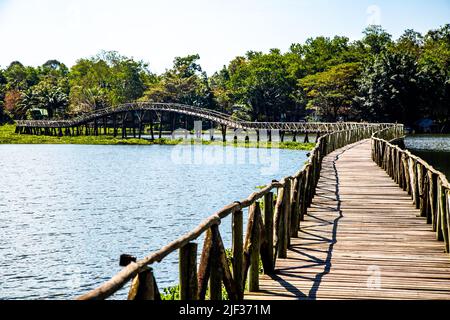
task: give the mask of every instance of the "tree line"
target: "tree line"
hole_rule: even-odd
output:
[[[234,59],[220,70],[209,76],[203,71],[197,54],[175,58],[172,67],[161,74],[151,72],[147,63],[123,56],[116,52],[102,52],[95,57],[79,59],[71,68],[56,60],[50,60],[40,67],[25,66],[16,60],[0,71],[0,121],[11,119],[31,119],[39,117],[54,119],[68,118],[94,110],[134,101],[174,102],[221,111],[241,119],[256,121],[350,121],[399,122],[413,126],[421,119],[428,118],[435,120],[441,129],[449,130],[450,112],[450,23],[423,35],[413,30],[407,30],[396,40],[380,26],[369,26],[364,30],[362,39],[353,42],[344,36],[308,38],[305,43],[295,43],[284,53],[277,49],[272,49],[267,53],[251,51]]]

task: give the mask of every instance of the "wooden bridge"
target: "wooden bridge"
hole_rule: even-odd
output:
[[[209,121],[213,125],[220,125],[224,142],[226,138],[226,129],[238,129],[256,132],[259,139],[259,131],[264,130],[269,131],[278,130],[282,140],[286,132],[307,134],[312,133],[324,134],[331,132],[360,128],[370,126],[370,124],[344,122],[332,123],[290,122],[252,122],[244,121],[223,113],[212,110],[185,105],[172,103],[135,102],[95,111],[71,119],[61,120],[23,120],[17,121],[16,133],[40,135],[67,136],[113,134],[116,138],[120,133],[123,139],[129,136],[141,138],[145,125],[149,126],[152,139],[155,135],[156,123],[158,123],[159,139],[162,135],[164,114],[171,115],[166,124],[173,133],[177,126],[180,122],[176,115],[185,117],[180,121],[186,130],[189,126],[188,118]]]
[[[180,296],[182,300],[221,300],[224,286],[229,300],[261,299],[450,299],[450,262],[449,249],[450,227],[450,186],[445,176],[417,157],[395,145],[403,136],[403,126],[396,124],[275,124],[271,125],[253,124],[227,118],[221,114],[209,119],[225,126],[247,129],[263,128],[322,133],[306,164],[295,174],[269,184],[246,199],[228,205],[205,220],[193,230],[140,260],[125,254],[119,259],[123,269],[107,282],[77,298],[81,300],[107,299],[131,281],[128,300],[157,300],[161,298],[152,264],[162,262],[167,255],[179,251],[179,270]],[[101,119],[104,113],[66,122],[19,122],[19,132],[37,134],[32,128],[71,127]],[[227,255],[220,233],[222,219],[232,215],[232,238],[231,257]],[[133,105],[125,107],[130,108],[171,108],[175,106],[153,104]],[[197,240],[205,234],[203,246],[199,254]],[[195,116],[207,117],[206,112],[201,110]],[[244,233],[244,212],[248,216]],[[185,106],[176,106],[178,113]]]
[[[321,177],[318,184],[316,195],[296,237],[292,239],[285,259],[279,259],[276,264],[275,273],[261,276],[258,292],[246,294],[246,299],[422,299],[450,299],[450,258],[441,242],[436,241],[436,237],[441,237],[427,223],[427,219],[413,203],[407,191],[400,189],[396,184],[371,158],[371,141],[367,139],[335,151],[324,158]]]

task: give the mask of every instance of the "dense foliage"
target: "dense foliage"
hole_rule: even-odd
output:
[[[307,120],[330,121],[346,120],[351,121],[401,122],[412,126],[425,117],[436,121],[439,129],[449,130],[450,110],[450,24],[422,35],[409,29],[396,41],[379,26],[371,26],[364,30],[362,39],[351,42],[347,37],[324,37],[310,38],[303,44],[293,44],[285,54],[275,48],[266,53],[252,51],[236,58],[221,70],[208,77],[199,64],[200,57],[196,55],[175,58],[173,67],[160,75],[153,74],[146,63],[122,56],[115,52],[103,52],[92,58],[78,60],[69,70],[62,62],[51,60],[37,68],[26,66],[16,61],[0,71],[0,120],[47,117],[52,118],[63,118],[127,102],[141,100],[160,102],[175,102],[213,109],[231,114],[237,118],[258,121],[294,121]]]

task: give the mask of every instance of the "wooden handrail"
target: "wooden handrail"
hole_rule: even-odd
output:
[[[307,162],[295,175],[286,177],[280,181],[273,181],[262,189],[251,194],[248,198],[228,205],[206,219],[193,230],[159,250],[142,259],[127,266],[109,280],[97,288],[77,298],[81,300],[89,300],[106,299],[116,292],[132,279],[134,292],[140,292],[136,289],[137,279],[142,272],[148,273],[148,266],[156,262],[160,262],[168,255],[183,248],[206,233],[198,275],[198,284],[193,288],[181,288],[182,292],[192,296],[193,289],[198,291],[197,298],[203,299],[206,294],[208,279],[211,278],[210,298],[215,299],[221,298],[217,286],[220,281],[224,283],[230,299],[242,299],[248,270],[251,269],[251,281],[250,290],[256,290],[258,286],[258,277],[254,274],[258,269],[257,263],[261,257],[265,273],[273,272],[277,257],[285,257],[286,246],[292,236],[296,236],[300,223],[312,201],[320,175],[322,161],[325,156],[335,150],[355,142],[373,137],[373,133],[388,130],[398,133],[404,126],[392,124],[385,124],[358,126],[352,129],[333,132],[320,137]],[[230,273],[229,267],[225,265],[223,246],[220,239],[219,226],[222,220],[231,214],[236,214],[233,220],[235,242],[233,246],[233,253],[240,256],[233,257],[232,261],[242,261],[242,265],[233,264],[233,273],[237,273],[236,277]],[[241,237],[242,227],[239,218],[244,208],[251,208],[243,248],[236,237]],[[153,292],[157,282],[153,277],[147,277],[153,283],[144,287],[152,292],[130,295],[136,298],[143,297],[159,297]],[[191,279],[182,279],[181,286],[186,286],[192,283]],[[258,201],[264,198],[264,215],[260,209]],[[189,272],[183,272],[183,275],[197,274],[196,269]],[[275,204],[273,202],[275,190],[278,196]],[[194,254],[191,247],[188,252]],[[268,218],[267,214],[274,215]]]
[[[393,128],[387,128],[373,134],[372,139],[372,159],[391,176],[397,184],[411,196],[413,202],[420,211],[421,216],[426,218],[436,235],[437,240],[444,242],[446,252],[450,251],[449,245],[450,233],[450,185],[445,175],[434,168],[424,160],[407,150],[404,150],[390,142],[394,137],[396,133]]]

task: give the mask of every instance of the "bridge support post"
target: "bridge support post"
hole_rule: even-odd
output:
[[[151,140],[153,141],[155,140],[154,135],[154,128],[153,117],[151,111],[149,111],[148,115],[149,113],[150,128]]]
[[[310,142],[309,137],[309,135],[307,131],[305,135],[304,143],[309,143]]]
[[[133,112],[132,115],[132,126],[133,138],[136,138],[137,137],[136,132],[136,112]]]
[[[126,115],[127,115],[126,112],[122,114],[122,139],[125,139],[126,137],[126,125],[125,127]]]
[[[226,140],[227,126],[225,125],[221,125],[222,136],[223,142],[224,142],[228,141]]]
[[[96,118],[94,121],[94,135],[97,136],[98,136],[98,123]]]
[[[107,119],[106,115],[103,119],[104,134],[105,135],[107,135]]]
[[[293,142],[297,142],[297,132],[293,132]]]
[[[162,133],[163,127],[162,128],[163,123],[162,125],[163,119],[163,115],[164,114],[160,113],[160,117],[159,130],[159,139],[162,139]]]
[[[117,114],[114,114],[113,117],[113,134],[114,138],[117,137],[118,133],[117,122]]]

